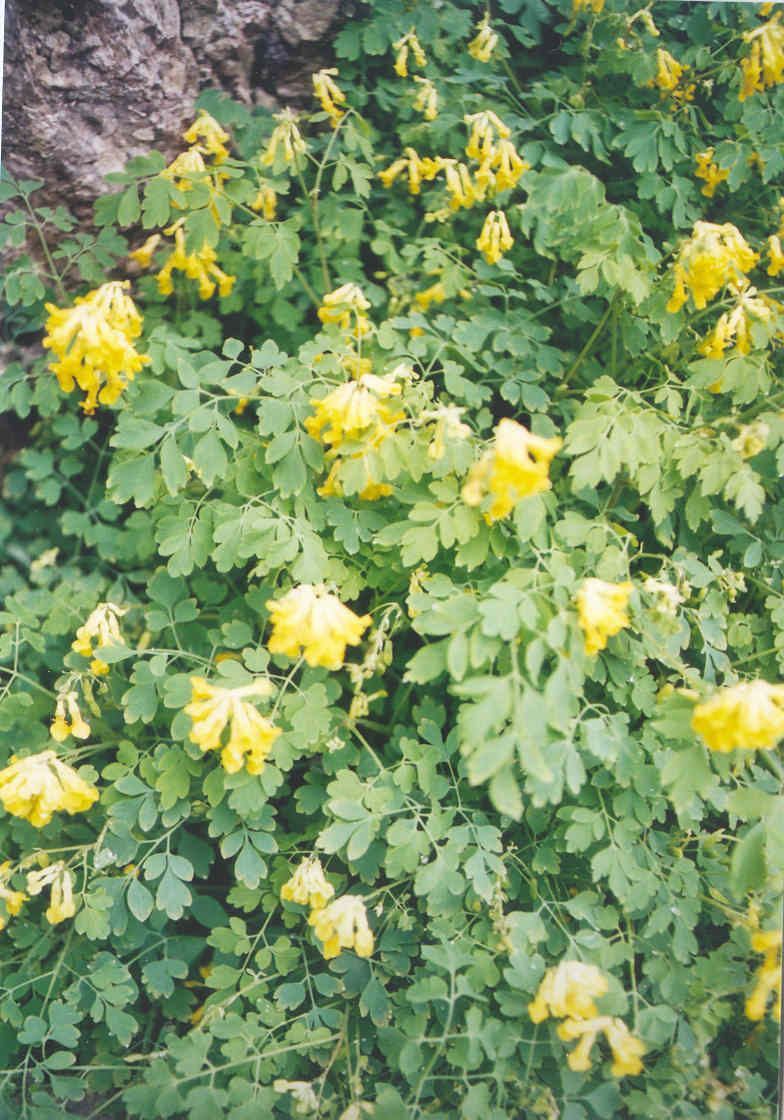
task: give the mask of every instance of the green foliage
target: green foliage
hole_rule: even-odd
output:
[[[42,828],[4,812],[0,1004],[1,1114],[46,1120],[95,1092],[141,1119],[319,1115],[336,1120],[521,1116],[772,1117],[776,1086],[777,1028],[744,1015],[762,960],[750,935],[778,927],[784,863],[779,750],[712,752],[691,725],[696,703],[742,680],[776,681],[784,669],[782,314],[769,239],[779,227],[781,85],[739,100],[748,32],[762,21],[754,5],[655,5],[656,28],[619,0],[573,12],[561,0],[498,0],[489,23],[500,39],[489,62],[467,52],[484,10],[468,3],[416,4],[382,0],[339,31],[335,44],[344,109],[272,118],[206,90],[198,102],[228,132],[226,159],[172,169],[159,152],[132,160],[96,205],[97,237],[78,234],[68,213],[34,205],[39,183],[0,184],[0,201],[19,205],[0,224],[0,243],[12,251],[2,282],[7,341],[55,330],[48,316],[109,279],[129,275],[144,329],[135,343],[148,358],[114,403],[86,416],[46,365],[11,363],[0,378],[0,411],[33,422],[29,445],[7,466],[0,503],[0,764],[53,748],[101,793],[88,812],[58,813]],[[770,311],[718,357],[706,341],[740,296],[727,284],[703,308],[669,310],[675,259],[696,221],[735,224],[761,259],[749,273]],[[528,1011],[546,971],[565,960],[595,964],[609,980],[597,1010],[622,1019],[645,1047],[640,1073],[615,1077],[601,1039],[587,1071],[573,1071],[553,1018],[535,1025]],[[270,603],[297,585],[324,585],[370,623],[337,670],[270,650]],[[400,158],[466,161],[473,113],[500,117],[529,169],[497,194],[454,202],[445,173],[378,177]],[[273,696],[244,692],[280,730],[258,772],[232,767],[199,738],[198,682],[238,692],[270,679]],[[373,952],[325,954],[302,905],[280,894],[305,857],[318,855],[335,896],[361,899],[373,934]],[[498,513],[485,467],[501,419],[562,444],[530,493]],[[576,599],[589,578],[629,587],[627,617],[597,652],[588,651]],[[369,439],[363,422],[330,436],[332,393],[368,375],[387,379],[368,393],[388,411],[381,439]],[[63,862],[74,881],[75,915],[52,925],[43,894],[9,906],[31,872]],[[125,607],[118,633],[95,640],[91,659],[71,644],[99,602]],[[74,694],[91,733],[55,743],[49,732],[59,699]],[[476,246],[489,211],[504,211],[513,242],[494,258]],[[370,306],[340,319],[323,297],[356,283]],[[397,43],[413,28],[428,60],[396,74]],[[656,86],[660,49],[687,67],[675,93]],[[270,138],[294,122],[305,144],[291,162]],[[438,115],[425,120],[412,74],[432,80]],[[722,177],[707,194],[694,160],[708,148]],[[180,230],[187,264],[160,281]],[[164,234],[144,258],[144,238]]]

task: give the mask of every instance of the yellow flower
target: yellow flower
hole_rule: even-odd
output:
[[[90,735],[90,726],[83,718],[80,711],[76,692],[68,691],[58,696],[54,720],[50,726],[50,733],[53,739],[60,742],[72,734],[75,738],[84,739]]]
[[[765,448],[770,430],[769,426],[765,422],[758,420],[746,425],[741,426],[738,434],[732,442],[732,447],[744,460],[756,455]]]
[[[623,1020],[607,1016],[601,1016],[585,1020],[573,1018],[566,1020],[559,1025],[557,1033],[562,1040],[566,1041],[576,1038],[580,1039],[578,1046],[567,1056],[567,1063],[572,1071],[585,1072],[591,1067],[590,1052],[599,1032],[603,1031],[613,1053],[612,1075],[616,1077],[638,1074],[643,1068],[641,1058],[645,1051],[643,1043],[632,1035]]]
[[[416,110],[423,113],[425,120],[431,121],[436,118],[438,111],[438,95],[435,87],[430,79],[414,75],[414,81],[421,85],[415,99],[414,106]]]
[[[774,685],[760,679],[720,689],[708,700],[696,706],[692,718],[692,728],[701,735],[710,749],[726,753],[736,748],[747,749],[772,749],[784,734],[784,685]]]
[[[559,437],[549,439],[534,435],[513,420],[505,418],[500,421],[496,430],[494,446],[471,469],[462,491],[462,497],[467,505],[476,506],[489,494],[494,498],[484,517],[488,524],[506,516],[521,499],[549,489],[551,485],[548,472],[551,460],[563,444]]]
[[[120,631],[118,619],[127,612],[127,608],[122,608],[109,602],[99,603],[91,613],[87,620],[76,632],[76,636],[71,648],[85,657],[92,657],[93,649],[112,644],[126,645]],[[102,675],[108,671],[108,664],[96,659],[92,661],[90,668],[95,673]]]
[[[401,393],[400,386],[389,377],[380,378],[372,374],[362,374],[359,378],[340,385],[324,398],[310,400],[316,411],[315,416],[306,419],[305,428],[311,436],[325,444],[337,448],[348,440],[357,439],[370,427],[379,423],[388,428],[404,415],[393,411],[380,399]]]
[[[429,309],[431,302],[442,303],[447,297],[442,281],[438,281],[426,289],[415,293],[414,298],[422,311],[426,312]]]
[[[286,164],[294,163],[298,154],[303,153],[306,149],[306,144],[296,124],[296,115],[291,109],[286,109],[274,115],[274,119],[278,122],[269,139],[266,150],[260,160],[262,166],[271,166],[275,161],[278,149],[282,149]]]
[[[187,277],[198,281],[200,298],[207,299],[214,295],[216,279],[220,296],[228,296],[236,278],[226,274],[215,264],[216,258],[215,251],[205,243],[198,253],[186,253],[184,228],[181,219],[167,231],[174,234],[175,248],[157,275],[158,288],[160,293],[164,295],[172,294],[173,288],[171,274],[173,270],[183,271]]]
[[[759,296],[756,288],[745,285],[741,287],[730,283],[729,287],[739,300],[736,307],[722,314],[716,324],[714,329],[701,344],[699,348],[700,352],[709,358],[721,358],[729,342],[735,339],[735,350],[741,354],[748,354],[750,349],[750,322],[752,318],[768,324],[771,320],[773,311],[779,306],[765,295]]]
[[[408,170],[409,188],[411,194],[415,195],[420,193],[422,179],[432,181],[444,165],[444,160],[440,158],[434,159],[427,157],[421,158],[413,147],[405,147],[404,155],[394,162],[386,170],[379,172],[379,176],[384,186],[388,188],[391,184],[403,171]]]
[[[69,393],[77,384],[87,395],[81,406],[87,414],[93,413],[98,402],[109,405],[116,402],[126,384],[151,359],[135,350],[133,342],[141,332],[142,320],[133,302],[127,294],[128,282],[111,281],[77,299],[73,308],[60,309],[48,302],[45,306],[49,313],[43,345],[51,349],[59,360],[48,367],[56,374],[61,390]]]
[[[759,257],[750,248],[737,228],[729,223],[721,225],[698,221],[695,225],[692,235],[682,247],[675,265],[675,291],[666,306],[668,311],[677,312],[687,300],[687,288],[691,293],[696,310],[704,309],[708,301],[727,283],[733,283],[739,287],[745,286],[746,278],[745,273],[753,267]]]
[[[373,934],[369,927],[364,903],[361,898],[349,894],[343,896],[322,909],[314,910],[309,917],[309,923],[323,944],[322,952],[326,960],[337,956],[343,948],[353,948],[358,956],[367,958],[372,954],[374,945]]]
[[[23,892],[13,890],[6,885],[10,866],[10,862],[6,861],[0,867],[0,897],[5,905],[5,913],[0,912],[0,930],[5,928],[9,916],[16,916],[20,912],[23,902],[28,899],[28,895]]]
[[[192,188],[193,180],[201,178],[209,171],[198,147],[191,147],[186,151],[179,154],[159,175],[168,180],[180,191],[187,191]]]
[[[263,182],[259,185],[257,194],[254,200],[251,204],[251,208],[255,211],[262,211],[265,219],[271,221],[275,219],[276,205],[276,195],[274,190],[267,184]]]
[[[784,252],[778,235],[774,235],[768,238],[768,244],[770,260],[767,270],[768,275],[773,276],[777,276],[784,266]]]
[[[334,895],[334,888],[325,877],[322,867],[318,858],[313,855],[304,859],[294,874],[281,888],[281,898],[288,901],[292,901],[309,907],[314,910],[322,909]]]
[[[427,63],[426,57],[413,28],[393,44],[393,48],[397,53],[394,69],[399,76],[404,77],[408,75],[409,48],[413,54],[416,65],[422,69]]]
[[[495,264],[502,258],[503,254],[511,248],[514,242],[510,232],[505,213],[500,210],[493,210],[488,213],[479,238],[476,243],[476,247],[483,252],[487,264]]]
[[[216,165],[222,162],[230,155],[224,143],[229,140],[229,135],[206,110],[201,109],[197,118],[183,135],[183,139],[190,144],[196,144],[202,140],[201,150],[207,154],[214,156]]]
[[[568,1017],[579,1018],[594,1017],[598,1014],[593,999],[604,994],[608,988],[607,979],[596,966],[576,961],[563,961],[557,966],[547,970],[533,1002],[528,1005],[529,1016],[534,1023],[539,1023],[550,1015],[556,1018]]]
[[[332,127],[336,128],[345,111],[337,107],[346,102],[346,97],[333,80],[332,75],[339,75],[338,68],[321,69],[312,76],[315,95],[320,102],[323,110],[329,115]]]
[[[298,658],[301,652],[309,665],[337,669],[343,665],[346,644],[358,644],[364,631],[372,622],[370,615],[358,616],[344,605],[335,595],[328,593],[324,586],[305,584],[291,589],[278,600],[269,600],[266,604],[269,611],[273,630],[267,645],[271,653],[283,653],[292,658]]]
[[[71,767],[60,761],[52,749],[20,760],[12,760],[11,764],[0,772],[0,800],[7,812],[26,819],[39,828],[48,823],[54,811],[63,809],[71,814],[88,810],[98,797],[98,791],[82,779]]]
[[[489,165],[495,169],[495,189],[500,192],[515,186],[523,172],[530,168],[530,164],[522,160],[511,141],[501,138],[495,146],[495,154]]]
[[[585,9],[590,7],[596,15],[602,11],[604,4],[604,0],[573,0],[573,15],[576,15]]]
[[[719,166],[711,161],[715,150],[711,147],[696,155],[697,168],[694,176],[706,180],[701,193],[707,197],[713,197],[716,187],[719,183],[728,179],[730,171],[719,168]]]
[[[489,13],[486,13],[482,20],[475,27],[477,33],[474,39],[468,45],[469,54],[476,60],[484,62],[490,61],[493,52],[498,42],[498,35],[491,29],[489,21]]]
[[[353,336],[360,338],[369,332],[371,323],[363,313],[371,307],[370,303],[363,294],[359,286],[353,282],[348,282],[324,296],[317,313],[322,323],[337,323],[345,330],[350,330],[353,321],[354,324]]]
[[[689,69],[688,65],[681,64],[666,50],[659,48],[656,53],[657,63],[657,73],[655,79],[646,84],[655,85],[659,88],[661,97],[668,96],[679,105],[694,98],[694,84],[686,84],[682,80]]]
[[[746,1001],[745,1014],[751,1021],[757,1021],[763,1018],[770,994],[774,994],[773,1009],[773,1016],[776,1021],[780,1022],[781,982],[781,964],[780,953],[782,942],[782,930],[762,931],[758,930],[751,936],[751,947],[755,952],[764,954],[764,960],[756,975],[756,983],[753,991]]]
[[[465,150],[469,158],[481,160],[492,154],[496,140],[509,138],[512,134],[509,128],[491,109],[464,116],[465,123],[471,126],[471,132],[468,144]]]
[[[61,860],[41,870],[29,872],[27,876],[27,890],[31,896],[39,895],[45,886],[50,886],[50,903],[45,913],[47,920],[53,925],[74,916],[76,910],[73,894],[73,882],[71,874]]]
[[[150,236],[141,247],[129,253],[128,256],[139,264],[143,268],[149,268],[154,251],[161,240],[161,234],[157,233]]]
[[[432,440],[428,447],[428,457],[434,460],[442,458],[446,449],[446,441],[462,440],[470,436],[471,430],[469,426],[462,422],[461,417],[466,409],[453,405],[444,405],[432,410],[426,411],[421,414],[421,420],[435,421],[435,427]]]
[[[447,189],[451,196],[450,201],[451,210],[457,210],[461,207],[470,208],[477,201],[481,201],[484,197],[486,184],[476,183],[472,180],[470,172],[464,163],[453,160],[443,160]]]
[[[585,635],[585,653],[591,655],[605,648],[608,637],[616,634],[623,628],[629,625],[629,617],[624,611],[634,585],[628,581],[618,584],[608,583],[595,578],[590,578],[585,580],[576,596],[579,624]]]
[[[221,750],[221,762],[227,773],[236,773],[245,765],[249,774],[261,774],[273,743],[282,732],[243,698],[249,696],[268,696],[272,690],[270,682],[262,677],[248,685],[232,689],[212,685],[200,677],[191,677],[192,700],[184,709],[194,723],[189,737],[202,751]],[[222,747],[222,734],[228,723],[230,736]]]
[[[743,80],[739,96],[741,102],[755,92],[761,92],[769,87],[782,82],[784,75],[784,28],[780,23],[782,12],[777,12],[771,20],[751,31],[744,32],[743,39],[752,46],[749,57],[741,61]]]

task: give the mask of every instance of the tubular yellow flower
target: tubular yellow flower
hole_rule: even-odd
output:
[[[364,903],[361,898],[349,894],[341,897],[322,909],[314,910],[309,917],[309,923],[323,944],[322,951],[325,959],[331,959],[338,955],[343,948],[353,948],[358,956],[366,958],[372,955],[374,944],[373,934],[369,927]]]
[[[259,774],[263,771],[269,751],[281,731],[243,698],[250,696],[268,696],[272,690],[270,682],[263,677],[246,686],[230,689],[212,685],[200,677],[191,677],[192,700],[184,709],[194,723],[189,737],[202,751],[221,750],[221,762],[227,773],[236,773],[245,765],[249,774]],[[222,736],[228,724],[229,736],[224,746]]]
[[[370,322],[363,313],[372,306],[355,282],[348,282],[324,296],[317,313],[322,323],[337,323],[345,330],[349,330],[354,322],[354,334],[360,338],[370,330]]]
[[[695,172],[695,177],[705,180],[705,184],[700,192],[707,197],[713,197],[717,185],[729,178],[729,170],[722,169],[711,161],[715,150],[711,147],[696,155],[697,168]]]
[[[438,111],[438,95],[435,87],[430,79],[414,75],[414,81],[420,84],[414,103],[415,109],[423,113],[425,120],[431,121],[436,118]]]
[[[777,276],[784,266],[784,254],[779,235],[774,235],[768,238],[768,247],[770,260],[767,269],[768,276]]]
[[[772,19],[760,26],[743,34],[744,41],[751,44],[750,55],[741,61],[743,79],[739,97],[741,102],[754,93],[761,92],[770,87],[781,82],[784,78],[784,28],[780,23],[782,12],[776,12]]]
[[[484,516],[488,524],[506,516],[522,498],[550,489],[549,464],[563,443],[559,437],[548,439],[534,435],[521,425],[510,419],[503,418],[496,429],[494,446],[471,469],[462,491],[463,502],[471,506],[479,505],[489,493],[493,498],[491,506]]]
[[[511,135],[511,131],[497,115],[491,109],[464,116],[465,123],[471,126],[471,132],[468,144],[465,150],[467,157],[482,160],[492,153],[496,139],[508,139]]]
[[[438,281],[426,289],[415,293],[414,299],[421,309],[426,312],[433,302],[442,303],[446,298],[446,293],[442,281]]]
[[[488,264],[496,264],[502,257],[514,244],[504,211],[494,210],[489,212],[483,226],[480,236],[477,240],[476,246],[483,254]]]
[[[692,235],[682,247],[675,265],[675,289],[666,309],[675,313],[687,300],[687,288],[691,293],[696,310],[704,309],[708,301],[727,283],[733,283],[740,288],[746,285],[746,274],[759,258],[750,248],[736,227],[729,223],[719,225],[698,221],[695,225]]]
[[[780,1019],[782,930],[762,931],[758,930],[751,936],[751,947],[755,952],[764,954],[764,960],[756,975],[756,983],[753,991],[746,1001],[745,1014],[752,1022],[763,1019],[769,998],[773,994],[773,1017],[777,1023]]]
[[[97,605],[83,625],[77,629],[75,639],[72,643],[72,649],[85,657],[92,657],[94,648],[112,644],[125,645],[119,626],[119,618],[126,613],[128,608],[123,608],[109,602],[105,602]],[[94,673],[102,675],[108,672],[108,664],[95,658],[90,667]]]
[[[585,580],[576,596],[579,624],[585,635],[585,653],[591,655],[605,648],[608,637],[616,634],[623,628],[629,625],[629,617],[624,611],[634,585],[628,581],[617,584],[609,583],[595,578],[590,578]]]
[[[329,115],[332,127],[336,128],[345,112],[337,106],[346,103],[346,97],[333,80],[332,75],[338,76],[339,72],[337,68],[321,69],[312,76],[315,96],[319,100],[323,110]]]
[[[215,157],[214,162],[217,164],[222,162],[230,155],[224,143],[229,140],[229,135],[206,110],[201,109],[197,118],[183,135],[183,139],[190,144],[196,144],[201,141],[200,148],[204,152]]]
[[[613,1053],[612,1075],[618,1077],[637,1074],[642,1071],[641,1057],[645,1052],[645,1048],[641,1041],[632,1035],[623,1020],[607,1016],[601,1016],[585,1020],[573,1018],[566,1020],[559,1025],[557,1033],[562,1040],[566,1041],[576,1038],[580,1039],[578,1045],[567,1057],[568,1066],[574,1071],[585,1072],[591,1067],[590,1052],[599,1032],[603,1031]]]
[[[334,888],[328,881],[325,876],[319,859],[313,855],[304,859],[293,875],[281,888],[281,899],[308,906],[314,911],[322,909],[334,895]]]
[[[161,234],[157,233],[150,236],[141,247],[129,253],[128,256],[139,264],[143,268],[149,268],[151,263],[153,253],[157,247],[161,240]]]
[[[602,11],[604,4],[604,0],[573,0],[573,15],[575,15],[590,7],[594,13],[598,14]]]
[[[267,184],[263,182],[259,185],[257,194],[254,200],[251,204],[251,208],[255,211],[262,211],[264,218],[269,221],[274,220],[276,209],[276,195],[274,190]]]
[[[348,440],[359,438],[373,425],[380,423],[388,428],[404,415],[394,412],[380,399],[401,393],[400,386],[390,376],[381,378],[371,374],[363,374],[357,379],[343,384],[321,399],[310,399],[316,410],[316,415],[305,420],[305,428],[311,436],[325,444],[338,448]]]
[[[528,1005],[529,1016],[534,1023],[539,1023],[551,1015],[556,1018],[569,1017],[584,1019],[597,1016],[594,998],[605,994],[608,988],[607,979],[596,966],[576,961],[563,961],[557,966],[547,970],[533,1002]]]
[[[61,742],[70,735],[80,739],[86,739],[90,733],[90,726],[83,718],[80,711],[76,692],[69,691],[58,695],[54,720],[50,726],[50,734],[57,742]]]
[[[7,812],[26,819],[36,827],[43,827],[51,819],[53,812],[62,809],[71,814],[88,810],[98,797],[98,791],[87,783],[70,767],[57,758],[54,751],[50,750],[19,760],[12,760],[11,764],[0,772],[0,800]]]
[[[297,155],[303,153],[306,149],[306,144],[296,124],[296,115],[291,109],[286,109],[274,115],[274,119],[279,122],[273,131],[268,142],[266,150],[260,160],[262,166],[271,166],[275,161],[278,149],[282,149],[285,162],[289,164],[295,162]]]
[[[784,685],[775,685],[762,680],[758,680],[720,689],[708,700],[696,706],[692,716],[692,727],[704,740],[711,750],[726,752],[736,749],[772,749],[784,734]]]
[[[502,138],[498,142],[495,149],[495,155],[490,165],[495,168],[495,190],[502,191],[515,186],[523,172],[531,166],[522,160],[511,141]]]
[[[444,160],[444,167],[447,190],[450,194],[450,208],[457,211],[460,207],[469,208],[484,197],[484,186],[478,186],[472,180],[470,172],[464,163],[453,160]]]
[[[208,168],[198,147],[191,147],[186,151],[179,154],[159,175],[168,180],[180,191],[187,191],[191,189],[194,179],[200,179],[207,173]]]
[[[498,34],[491,29],[489,21],[489,13],[486,13],[482,20],[477,23],[475,27],[477,33],[474,39],[468,45],[469,54],[475,59],[482,62],[489,62],[498,41]]]
[[[61,860],[41,870],[29,872],[27,876],[27,890],[31,896],[39,895],[45,886],[50,886],[50,903],[45,913],[47,920],[53,925],[74,916],[76,910],[73,894],[73,882],[71,874]]]
[[[358,644],[364,631],[372,623],[371,615],[357,616],[323,586],[306,584],[293,588],[277,600],[270,600],[266,602],[272,625],[272,633],[267,644],[271,653],[283,653],[292,658],[302,655],[310,666],[320,665],[330,669],[339,669],[344,663],[346,644]]]
[[[56,374],[61,390],[69,393],[77,384],[87,395],[81,406],[88,415],[93,413],[98,402],[109,405],[116,402],[126,384],[151,359],[135,350],[133,342],[141,332],[142,319],[127,293],[129,282],[111,281],[77,299],[73,308],[61,309],[50,303],[44,305],[49,313],[43,345],[52,349],[58,360],[48,367]]]
[[[747,355],[750,350],[750,328],[752,319],[765,323],[771,322],[773,311],[779,306],[765,295],[759,296],[756,288],[747,286],[742,289],[730,283],[729,287],[738,298],[736,307],[722,314],[712,332],[701,344],[699,348],[700,352],[709,358],[721,358],[728,344],[734,339],[736,352]]]
[[[23,904],[29,897],[26,893],[9,888],[6,884],[10,866],[10,861],[6,861],[0,867],[0,898],[5,905],[5,914],[0,907],[0,930],[5,928],[9,916],[17,916]]]
[[[408,73],[409,49],[413,53],[415,64],[420,68],[424,68],[427,64],[426,56],[413,27],[393,44],[393,48],[397,53],[394,68],[396,73],[401,77],[406,77]]]
[[[388,188],[391,184],[403,171],[408,170],[409,188],[411,194],[416,194],[420,192],[422,180],[432,181],[444,165],[444,159],[420,158],[416,150],[410,147],[405,147],[403,156],[394,162],[386,170],[379,172],[379,176],[384,186]]]
[[[174,234],[175,248],[157,275],[159,293],[166,295],[171,294],[173,290],[171,276],[172,270],[183,271],[187,277],[198,281],[200,298],[208,300],[214,293],[217,279],[220,296],[226,296],[230,293],[236,278],[225,274],[216,264],[216,255],[214,250],[205,243],[198,253],[186,254],[185,235],[182,219],[167,231]]]

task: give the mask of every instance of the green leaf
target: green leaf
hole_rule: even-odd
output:
[[[117,210],[117,220],[119,225],[124,227],[135,224],[139,219],[141,212],[138,195],[138,188],[136,184],[132,184],[122,193]]]
[[[749,830],[736,844],[733,851],[730,869],[730,882],[731,888],[738,899],[742,899],[748,892],[762,888],[767,879],[767,867],[765,855],[765,822],[760,822]]]
[[[151,893],[136,877],[132,877],[128,888],[127,899],[128,908],[136,919],[141,922],[146,922],[153,910],[153,897]]]

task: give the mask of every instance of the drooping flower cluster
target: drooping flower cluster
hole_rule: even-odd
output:
[[[394,68],[399,77],[408,77],[409,51],[413,56],[415,65],[421,69],[427,65],[427,58],[413,27],[393,44],[393,48],[397,53]]]
[[[770,995],[774,996],[772,1011],[775,1021],[780,1023],[781,1011],[781,996],[782,966],[781,962],[782,930],[764,930],[757,930],[751,935],[751,947],[755,952],[764,954],[764,959],[756,974],[756,983],[751,995],[746,999],[745,1014],[752,1022],[763,1019]]]
[[[201,109],[197,118],[182,136],[187,143],[198,146],[200,151],[213,157],[216,164],[223,162],[228,157],[229,153],[225,145],[230,136],[206,110]]]
[[[125,645],[119,626],[119,619],[127,612],[127,608],[120,607],[110,602],[99,603],[91,613],[85,623],[77,629],[75,639],[72,643],[72,649],[86,658],[92,658],[94,649],[113,644]],[[96,658],[91,661],[90,670],[97,675],[105,675],[109,669],[108,664]]]
[[[489,20],[489,13],[486,13],[482,19],[476,24],[475,29],[477,33],[468,46],[469,55],[478,61],[485,62],[490,61],[498,41],[498,34],[491,28]]]
[[[605,648],[607,643],[607,638],[616,634],[623,628],[629,625],[629,618],[625,610],[633,588],[632,582],[626,581],[618,584],[610,583],[594,578],[587,578],[576,594],[579,624],[584,633],[585,649],[586,654],[591,655]]]
[[[514,242],[510,232],[507,220],[503,211],[493,210],[488,213],[479,238],[476,243],[477,248],[482,252],[488,265],[497,263],[512,246]]]
[[[264,179],[259,182],[257,194],[250,205],[254,211],[261,212],[267,221],[271,221],[275,218],[277,198],[276,194],[272,187]]]
[[[130,282],[111,281],[75,299],[75,307],[61,309],[50,303],[45,304],[48,314],[43,345],[51,349],[58,360],[48,366],[56,374],[61,390],[71,392],[76,385],[87,395],[80,405],[88,416],[94,412],[98,402],[108,405],[115,404],[128,381],[151,360],[149,356],[137,353],[134,342],[141,333],[142,319],[127,291]]]
[[[413,79],[419,86],[414,102],[414,106],[416,110],[423,113],[425,121],[433,121],[438,115],[438,93],[431,79],[414,74]]]
[[[590,1052],[599,1033],[603,1032],[613,1054],[612,1074],[616,1077],[638,1074],[642,1069],[641,1057],[646,1052],[643,1043],[633,1036],[622,1019],[598,1014],[593,999],[606,993],[608,986],[606,978],[596,966],[576,961],[562,961],[558,966],[547,970],[533,1002],[529,1004],[528,1010],[533,1023],[540,1023],[549,1016],[565,1020],[559,1024],[557,1033],[564,1042],[579,1038],[578,1045],[568,1054],[567,1061],[570,1069],[577,1072],[586,1071],[591,1067]]]
[[[0,930],[5,928],[8,918],[18,915],[24,902],[29,897],[23,892],[12,889],[7,884],[11,866],[10,861],[5,861],[0,867],[0,898],[4,905],[4,910],[0,906]]]
[[[326,878],[318,858],[310,855],[300,865],[292,876],[281,888],[281,898],[309,907],[311,911],[308,921],[322,942],[322,951],[325,959],[333,959],[345,948],[353,949],[359,957],[368,957],[373,953],[374,939],[368,923],[364,902],[357,896],[349,894],[330,902],[334,895],[334,888]]]
[[[771,749],[784,735],[784,685],[772,684],[760,679],[720,689],[706,701],[697,705],[692,716],[692,727],[704,740],[712,751],[726,752],[736,749]]]
[[[344,663],[346,644],[359,644],[363,633],[372,622],[370,615],[358,616],[343,604],[338,597],[328,592],[324,585],[304,585],[292,588],[279,599],[266,601],[273,629],[267,645],[271,653],[282,653],[292,658],[302,656],[310,666],[320,665],[329,669],[339,669]]]
[[[21,759],[12,759],[11,764],[0,772],[0,800],[7,812],[25,819],[38,828],[47,824],[55,811],[64,810],[71,814],[88,810],[98,797],[98,791],[81,778],[77,772],[57,758],[54,750],[49,750]]]
[[[658,48],[656,53],[657,67],[656,77],[646,84],[658,87],[661,98],[669,98],[675,106],[680,107],[689,101],[693,100],[695,89],[695,84],[688,80],[689,65],[679,63],[666,49]]]
[[[738,98],[742,102],[756,92],[760,92],[784,80],[784,26],[780,23],[782,14],[779,10],[771,19],[759,27],[743,33],[744,42],[752,44],[749,55],[741,61],[742,83]]]
[[[275,162],[280,148],[286,165],[296,163],[297,156],[305,152],[307,146],[297,126],[295,113],[289,109],[285,109],[274,115],[274,119],[278,122],[267,143],[267,147],[260,157],[261,167],[272,166]]]
[[[73,893],[73,881],[71,873],[61,860],[40,870],[27,872],[27,890],[31,896],[39,895],[46,886],[50,887],[50,902],[45,914],[46,919],[53,925],[74,916],[76,909]]]
[[[322,323],[338,323],[343,330],[351,332],[355,338],[360,339],[371,330],[370,320],[363,314],[371,306],[357,283],[349,282],[324,295],[322,303],[317,312],[318,316]]]
[[[173,291],[172,271],[181,271],[190,279],[197,280],[200,299],[209,299],[214,293],[217,285],[219,294],[224,297],[229,295],[237,278],[223,272],[216,263],[216,252],[205,242],[198,252],[187,253],[184,225],[184,218],[173,224],[163,232],[174,237],[174,248],[157,275],[158,290],[163,295],[170,295]]]
[[[338,76],[339,72],[337,68],[321,69],[312,75],[314,93],[322,108],[329,116],[332,127],[336,129],[345,111],[338,107],[346,103],[346,95],[336,84],[333,79],[333,75]]]
[[[312,398],[311,403],[315,409],[315,415],[306,419],[305,425],[309,435],[335,450],[340,449],[347,441],[366,440],[381,427],[388,428],[396,422],[402,414],[391,409],[383,400],[400,394],[401,387],[391,376],[379,377],[370,373],[363,373],[357,379],[343,383],[323,398]]]
[[[470,506],[480,505],[487,496],[492,496],[492,502],[483,516],[488,524],[507,516],[521,499],[550,489],[549,468],[552,459],[562,445],[560,437],[546,438],[535,435],[513,420],[505,418],[500,421],[496,430],[494,444],[470,470],[462,491],[463,500]]]
[[[80,739],[86,739],[90,733],[90,725],[83,717],[79,707],[78,694],[73,690],[67,689],[58,695],[57,699],[54,719],[50,727],[51,737],[60,743],[70,735]]]
[[[194,723],[189,737],[202,751],[221,750],[221,764],[228,773],[236,773],[245,765],[249,774],[261,774],[272,745],[282,731],[260,713],[244,698],[252,696],[264,697],[271,693],[272,687],[267,679],[261,678],[248,685],[230,689],[210,684],[201,677],[191,677],[192,700],[184,709]],[[229,733],[224,745],[223,733],[228,725]]]
[[[747,285],[742,287],[730,283],[730,291],[738,298],[735,306],[721,315],[714,328],[699,346],[700,353],[710,358],[721,358],[726,348],[734,339],[736,352],[740,354],[748,354],[750,350],[750,334],[751,326],[754,321],[770,325],[773,319],[774,313],[781,306],[765,295],[759,295],[756,288]]]
[[[674,268],[675,288],[672,296],[667,304],[667,311],[676,312],[686,303],[690,292],[696,309],[701,310],[727,283],[733,283],[738,287],[743,287],[747,282],[746,274],[754,265],[758,258],[748,245],[738,229],[730,223],[720,225],[699,221],[695,225],[692,235],[682,247]]]
[[[695,156],[697,167],[695,173],[695,177],[706,181],[701,190],[702,194],[707,197],[713,197],[717,185],[729,178],[729,170],[720,168],[713,160],[714,148],[710,147]]]

